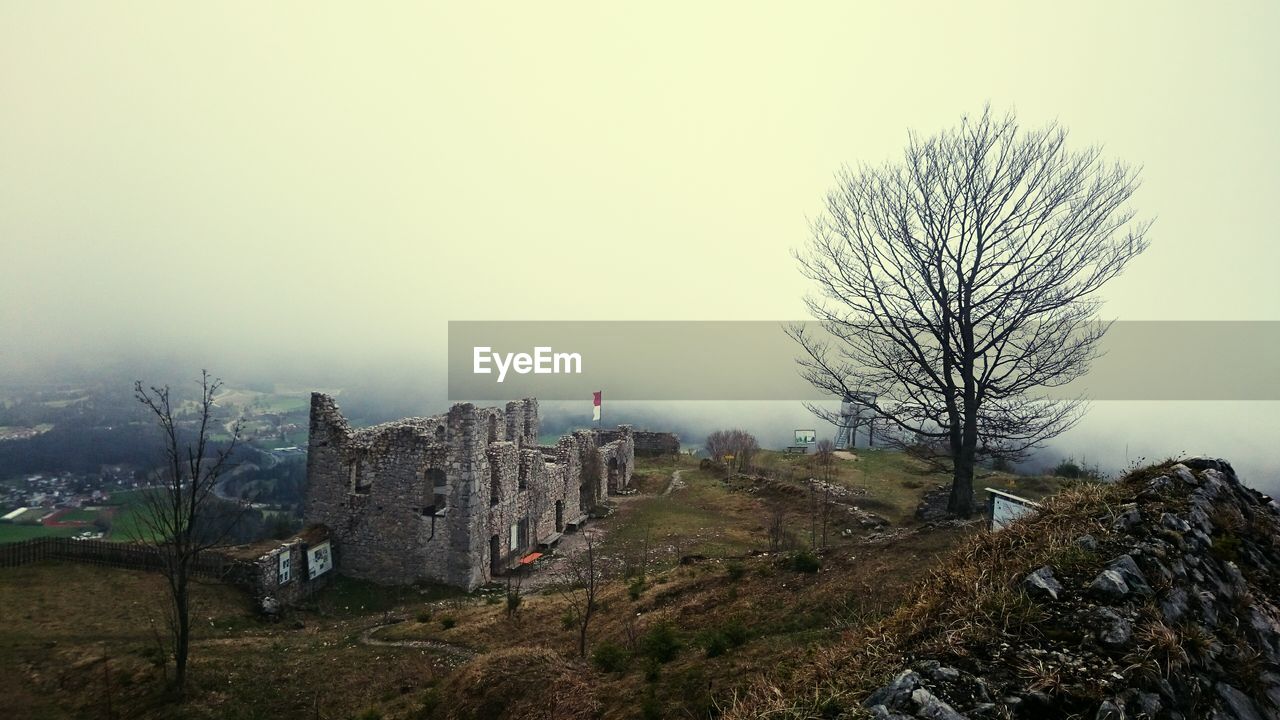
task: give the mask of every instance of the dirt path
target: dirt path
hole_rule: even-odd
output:
[[[684,487],[685,485],[681,477],[683,471],[682,469],[673,471],[670,482],[662,494],[664,496],[669,496],[673,491]]]
[[[382,628],[398,624],[402,621],[395,621],[375,625],[365,630],[359,637],[359,642],[366,645],[385,647],[403,647],[436,650],[456,661],[459,665],[472,659],[478,654],[469,649],[441,641],[433,640],[385,640],[375,637],[375,633]]]
[[[582,530],[564,536],[557,545],[553,556],[539,562],[534,570],[521,581],[521,593],[534,594],[562,580],[565,568],[572,558],[578,557],[585,549]],[[670,481],[660,496],[665,497],[684,487],[685,483],[681,477],[684,469],[673,470]],[[656,497],[652,495],[633,494],[616,496],[610,499],[619,506],[646,497]],[[592,532],[598,543],[603,534],[607,532],[607,525],[593,523],[588,529]]]

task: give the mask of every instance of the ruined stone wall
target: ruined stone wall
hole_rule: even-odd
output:
[[[603,479],[608,493],[614,493],[629,488],[633,470],[635,450],[633,433],[630,425],[620,425],[616,430],[608,432],[609,441],[601,443],[598,450],[604,470]],[[606,435],[601,430],[600,435]]]
[[[491,431],[494,437],[505,437],[508,430],[507,413],[497,408],[478,409],[468,404],[455,405],[447,415],[403,420],[353,431],[331,398],[316,393],[313,397],[308,463],[308,490],[304,512],[307,522],[326,525],[340,540],[343,550],[340,569],[343,573],[380,582],[399,583],[429,579],[471,588],[487,579],[478,569],[478,559],[484,556],[486,537],[477,520],[488,507],[488,486],[481,487],[480,477],[489,477],[485,452]]]
[[[285,607],[297,604],[332,581],[337,572],[314,570],[308,566],[308,550],[328,541],[332,552],[337,553],[327,528],[312,525],[300,534],[282,541],[265,541],[249,545],[233,547],[226,552],[237,564],[232,580],[245,587],[253,597],[255,605],[262,612],[273,615]],[[288,575],[282,575],[282,557],[287,559]]]
[[[646,431],[633,431],[634,455],[639,456],[650,456],[675,455],[679,453],[681,445],[679,438],[675,433]]]
[[[327,526],[343,547],[339,568],[343,573],[388,584],[432,579],[470,589],[491,580],[494,573],[513,567],[523,555],[552,540],[570,523],[578,522],[592,504],[630,483],[634,445],[630,427],[622,426],[602,445],[595,431],[579,431],[546,448],[537,444],[539,425],[537,400],[527,399],[509,403],[503,408],[477,408],[470,404],[455,404],[446,415],[402,420],[354,431],[329,396],[313,393],[305,520]],[[583,477],[587,454],[594,454],[599,472]]]

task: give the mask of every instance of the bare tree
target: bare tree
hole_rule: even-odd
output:
[[[221,380],[211,378],[207,371],[202,371],[200,399],[195,402],[191,432],[180,429],[168,386],[145,389],[140,380],[134,384],[136,399],[153,414],[162,431],[164,440],[164,462],[157,474],[155,486],[145,492],[135,541],[154,548],[167,584],[166,616],[175,665],[173,688],[180,699],[185,689],[191,632],[190,611],[190,593],[193,571],[202,553],[221,542],[240,517],[234,514],[213,518],[210,508],[216,498],[214,491],[219,479],[229,467],[240,437],[239,420],[229,424],[230,440],[215,447],[210,438],[214,421],[214,397],[222,385]]]
[[[752,434],[740,429],[714,431],[705,440],[706,449],[713,459],[726,462],[730,470],[745,471],[751,467],[751,462],[755,453],[759,448],[758,442]]]
[[[594,533],[585,529],[582,533],[584,548],[582,553],[568,558],[561,573],[561,595],[565,597],[569,607],[569,613],[578,631],[578,651],[581,658],[586,656],[588,631],[591,620],[598,608],[597,600],[600,587],[603,583],[603,574],[597,551]]]
[[[768,510],[766,530],[770,552],[776,552],[784,548],[786,541],[785,518],[785,510],[781,502],[774,501],[768,505]]]
[[[832,484],[834,477],[835,453],[835,446],[832,440],[825,438],[817,442],[815,449],[815,462],[820,471],[820,476],[823,482],[821,508],[821,547],[826,548],[828,544],[828,528],[833,505],[832,496]]]
[[[1065,385],[1085,373],[1109,324],[1098,321],[1098,290],[1147,247],[1148,222],[1137,222],[1127,204],[1139,184],[1136,169],[1103,161],[1098,147],[1068,151],[1066,130],[1053,123],[1039,130],[1021,131],[1013,114],[998,118],[988,108],[977,118],[964,118],[959,127],[925,139],[912,134],[902,161],[875,168],[845,169],[813,228],[810,244],[796,255],[805,273],[821,290],[806,302],[825,334],[796,324],[787,331],[803,348],[802,375],[824,393],[861,403],[902,436],[944,441],[953,473],[949,510],[965,516],[973,512],[973,471],[980,457],[1015,457],[1074,424],[1082,411],[1081,398],[1053,399],[1043,389]],[[832,412],[812,406],[820,416],[835,422]]]

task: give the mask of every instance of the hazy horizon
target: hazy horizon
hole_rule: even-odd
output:
[[[1279,91],[1271,80],[1280,52],[1270,38],[1280,6],[1258,2],[1222,8],[1188,3],[1079,3],[1070,10],[1008,2],[928,9],[824,3],[781,9],[713,2],[668,9],[570,3],[490,9],[458,6],[222,3],[205,5],[43,2],[0,5],[0,211],[0,382],[50,381],[98,373],[187,376],[203,365],[228,378],[277,378],[277,382],[376,388],[385,395],[445,402],[444,347],[448,320],[805,319],[802,297],[812,289],[792,260],[840,167],[897,158],[910,131],[931,134],[990,104],[1032,128],[1056,120],[1070,130],[1073,146],[1103,145],[1105,156],[1144,168],[1134,209],[1155,220],[1151,248],[1105,290],[1103,317],[1130,320],[1280,320],[1280,244],[1265,207],[1280,191]],[[1055,452],[1119,466],[1133,457],[1206,452],[1231,458],[1253,484],[1280,491],[1280,466],[1267,442],[1280,431],[1277,403],[1106,403],[1052,445]],[[790,432],[793,411],[709,406],[687,410],[699,423],[758,424],[761,434]]]

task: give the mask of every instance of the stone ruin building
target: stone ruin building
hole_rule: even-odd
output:
[[[408,584],[422,579],[472,589],[513,568],[529,553],[555,544],[565,531],[576,529],[605,497],[629,487],[635,451],[632,429],[626,424],[610,430],[578,430],[560,438],[553,446],[538,445],[539,423],[537,399],[526,399],[484,409],[469,403],[454,404],[445,415],[406,419],[354,430],[329,395],[312,393],[304,521],[328,528],[339,573],[387,584]]]

